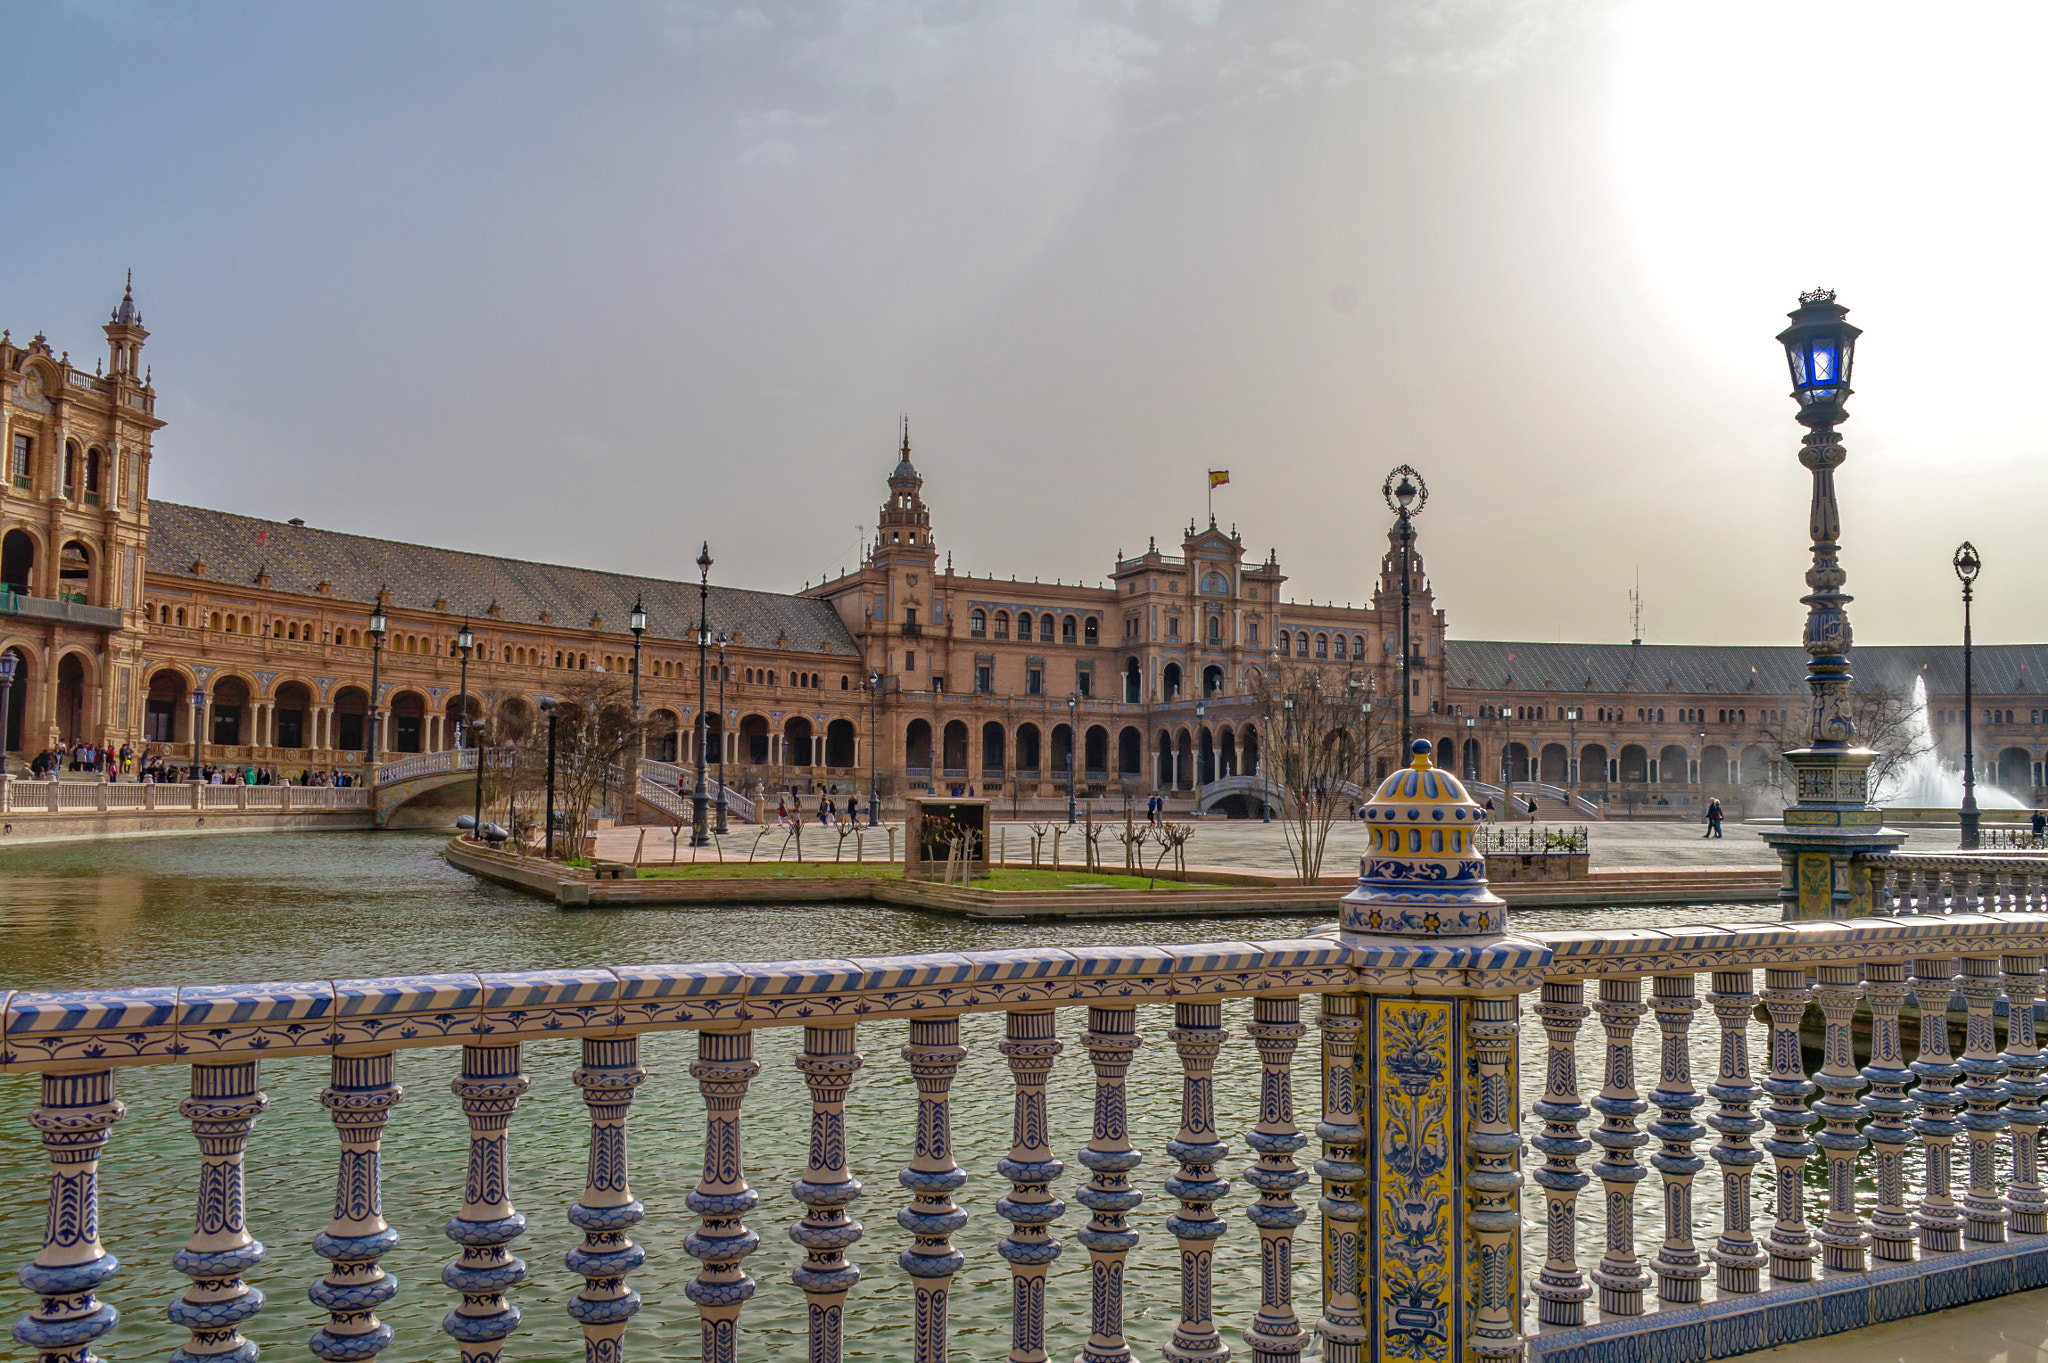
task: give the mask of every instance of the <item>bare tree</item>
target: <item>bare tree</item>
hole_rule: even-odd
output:
[[[1856,743],[1879,754],[1870,767],[1869,788],[1872,798],[1917,758],[1932,749],[1932,742],[1914,721],[1915,707],[1910,692],[1872,681],[1855,683],[1848,698]],[[1785,724],[1767,723],[1761,727],[1762,745],[1773,755],[1769,769],[1754,776],[1744,771],[1744,783],[1759,785],[1784,800],[1796,798],[1792,768],[1776,758],[1785,751],[1806,746],[1809,739],[1802,723],[1808,712],[1803,708],[1787,708]]]
[[[1319,875],[1331,827],[1341,812],[1347,812],[1359,790],[1371,745],[1370,716],[1363,707],[1364,693],[1356,684],[1337,679],[1312,666],[1292,666],[1276,659],[1271,670],[1258,679],[1253,696],[1261,712],[1265,779],[1278,787],[1284,838],[1298,878],[1304,884],[1313,883]]]
[[[596,671],[578,672],[563,682],[553,717],[555,764],[555,810],[561,823],[556,846],[576,856],[596,808],[600,807],[609,791],[618,784],[626,759],[641,741],[643,724],[632,714],[630,676]],[[523,767],[537,767],[544,782],[548,755],[549,723],[537,722],[523,744]]]

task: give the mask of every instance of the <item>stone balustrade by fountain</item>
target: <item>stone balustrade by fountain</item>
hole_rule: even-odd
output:
[[[747,1354],[742,1324],[759,1285],[748,1266],[773,1222],[805,1251],[786,1287],[806,1297],[810,1360],[841,1359],[849,1311],[898,1311],[908,1359],[943,1363],[954,1283],[979,1266],[957,1244],[963,1188],[991,1196],[1011,1285],[1010,1363],[1043,1363],[1048,1311],[1087,1316],[1086,1361],[1130,1359],[1124,1295],[1137,1274],[1178,1274],[1181,1310],[1167,1358],[1297,1363],[1311,1346],[1333,1360],[1715,1358],[2048,1284],[2048,1199],[2038,1167],[2045,1059],[2032,1023],[2048,950],[2048,913],[2006,905],[1781,923],[1510,935],[1470,842],[1480,814],[1456,781],[1420,762],[1390,777],[1367,808],[1374,846],[1334,928],[1288,941],[1019,950],[787,963],[663,965],[228,986],[5,993],[0,1068],[43,1076],[32,1119],[52,1168],[46,1242],[21,1279],[41,1300],[14,1333],[50,1363],[84,1363],[123,1308],[165,1310],[190,1336],[185,1361],[254,1358],[243,1329],[271,1304],[243,1278],[261,1262],[326,1260],[309,1293],[327,1319],[308,1342],[318,1358],[370,1360],[394,1341],[377,1312],[398,1293],[439,1292],[464,1359],[516,1358],[522,1311],[564,1309],[581,1327],[591,1363],[620,1361],[646,1251],[630,1238],[650,1204],[693,1212],[694,1302],[707,1361]],[[99,1155],[122,1132],[121,1069],[186,1065],[200,1166],[194,1234],[173,1259],[193,1285],[170,1302],[122,1302],[118,1264],[99,1244]],[[262,1060],[327,1055],[337,1161],[333,1218],[305,1251],[260,1242],[242,1204],[242,1160],[261,1157]],[[378,1151],[435,1101],[460,1103],[471,1138],[442,1284],[398,1283],[378,1263],[399,1241],[382,1212]],[[589,1114],[587,1187],[566,1209],[514,1208],[520,1103],[529,1083],[522,1042],[580,1037],[573,1076]],[[628,1180],[628,1127],[674,1111],[680,1082],[639,1067],[639,1038],[677,1029],[698,1033],[692,1079],[705,1104],[703,1162],[693,1188]],[[1015,1121],[1005,1157],[965,1168],[955,1156],[950,1105],[965,1059],[961,1017],[999,1011]],[[916,1082],[913,1158],[901,1171],[850,1167],[845,1112],[851,1089],[886,1062]],[[747,1123],[748,1094],[773,1081],[809,1088],[808,1164],[792,1189],[749,1184],[749,1152],[803,1137]],[[582,1287],[550,1307],[513,1246],[534,1215],[563,1215],[583,1238],[565,1262]],[[1125,1077],[1143,1065],[1168,1066],[1182,1081],[1177,1130],[1161,1151],[1134,1145]],[[461,1048],[453,1097],[403,1092],[407,1051]],[[1258,1292],[1211,1279],[1217,1241],[1242,1235],[1258,1245]],[[859,1265],[853,1252],[881,1234],[854,1213],[893,1172],[901,1191],[884,1251]],[[1054,1130],[1047,1088],[1084,1085],[1095,1095],[1087,1130]],[[802,1028],[794,1072],[762,1075],[754,1033]],[[1060,1301],[1047,1266],[1076,1249],[1088,1256],[1086,1300]],[[1968,1022],[1960,1056],[1941,1025],[1904,1044],[1902,1019],[1944,1014],[1957,997]],[[1234,1065],[1259,1076],[1255,1105],[1221,1105],[1214,1075]],[[1602,1246],[1578,1244],[1577,1201],[1599,1179]],[[1633,1032],[1653,1028],[1660,1064],[1647,1094],[1634,1069]],[[1810,1070],[1799,1041],[1810,1001],[1825,1021],[1822,1065]],[[1576,1048],[1590,1018],[1606,1036],[1600,1073],[1582,1072]],[[1320,1258],[1321,1301],[1296,1305],[1292,1270]],[[1694,1196],[1717,1179],[1722,1213],[1694,1238]],[[1522,1054],[1522,996],[1530,994],[1545,1056]],[[848,1294],[882,1273],[912,1287],[903,1298]],[[1869,1063],[1853,1063],[1859,1001],[1872,1015]],[[1171,1006],[1172,1030],[1141,1036],[1141,1009]],[[1770,1043],[1753,1056],[1747,1031],[1762,1004]],[[1719,1063],[1695,1076],[1693,1038]],[[1089,1215],[1067,1226],[1062,1191]],[[1524,1243],[1525,1207],[1545,1243]]]

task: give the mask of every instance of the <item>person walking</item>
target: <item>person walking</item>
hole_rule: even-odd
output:
[[[2038,809],[2033,812],[2031,820],[2031,827],[2034,838],[2038,841],[2048,834],[2048,814]]]
[[[1723,811],[1718,799],[1711,799],[1706,813],[1707,831],[1702,838],[1723,838],[1722,828],[1724,817]]]

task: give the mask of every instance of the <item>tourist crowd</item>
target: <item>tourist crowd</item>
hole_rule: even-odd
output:
[[[303,769],[293,772],[250,764],[203,764],[197,767],[168,761],[163,753],[152,748],[139,753],[125,743],[118,750],[83,742],[69,744],[61,740],[56,745],[37,754],[28,765],[35,779],[46,779],[68,772],[100,776],[109,782],[130,781],[167,783],[193,781],[217,785],[251,785],[348,786],[358,784],[360,778],[346,771]]]

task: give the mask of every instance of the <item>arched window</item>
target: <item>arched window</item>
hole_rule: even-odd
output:
[[[104,456],[100,449],[94,448],[87,451],[85,477],[85,500],[87,504],[98,505],[101,499],[101,472]]]
[[[1068,645],[1076,644],[1077,632],[1077,619],[1070,614],[1062,618],[1061,627],[1061,642]]]
[[[1033,618],[1031,612],[1019,612],[1017,619],[1018,629],[1018,639],[1028,641],[1032,638]]]
[[[80,452],[76,444],[66,444],[62,468],[62,484],[63,494],[66,498],[75,500],[77,496],[76,484]]]
[[[1329,657],[1328,636],[1318,633],[1315,639],[1315,656],[1320,659]]]
[[[1010,619],[1008,611],[998,610],[994,616],[994,639],[1008,639],[1010,635]]]
[[[1090,616],[1086,619],[1084,625],[1084,641],[1086,645],[1093,646],[1099,643],[1099,618]]]
[[[1211,615],[1208,619],[1208,641],[1212,644],[1217,644],[1221,642],[1221,621],[1219,616]]]
[[[977,607],[970,614],[970,637],[979,638],[986,637],[987,627],[987,620],[986,613]]]
[[[1290,651],[1292,636],[1289,631],[1283,630],[1278,633],[1277,640],[1277,651],[1284,656]]]
[[[1296,657],[1309,657],[1309,634],[1304,630],[1296,635]]]
[[[1347,638],[1341,634],[1334,637],[1334,654],[1335,658],[1342,660],[1347,658]]]
[[[1054,641],[1055,622],[1052,613],[1046,613],[1040,616],[1040,642],[1049,643]]]
[[[1354,657],[1362,661],[1366,656],[1366,645],[1363,636],[1353,636],[1353,643]]]

